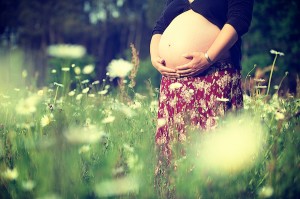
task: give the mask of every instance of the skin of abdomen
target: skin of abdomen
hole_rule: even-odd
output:
[[[159,47],[159,54],[161,58],[165,60],[166,66],[172,68],[189,62],[190,60],[183,57],[183,54],[188,53],[199,51],[202,52],[206,52],[212,44],[220,32],[219,28],[210,22],[201,15],[191,10],[188,10],[174,18],[162,35],[160,40]]]

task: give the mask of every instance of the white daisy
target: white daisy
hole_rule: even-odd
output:
[[[107,68],[108,74],[111,78],[117,78],[115,77],[125,78],[129,73],[132,69],[133,68],[133,64],[132,63],[127,61],[123,59],[120,59],[116,60],[112,60],[109,64]]]
[[[91,74],[94,70],[95,66],[91,64],[87,65],[84,67],[82,72],[84,73],[82,74]]]

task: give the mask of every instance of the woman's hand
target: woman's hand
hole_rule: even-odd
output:
[[[161,57],[157,56],[154,56],[156,57],[151,58],[152,64],[162,75],[172,77],[179,77],[179,74],[177,74],[175,69],[169,68],[165,66],[165,59],[164,61]]]
[[[181,77],[190,76],[194,76],[199,74],[206,70],[210,65],[205,57],[203,52],[191,52],[193,53],[188,53],[183,55],[185,58],[191,60],[191,61],[186,64],[179,66],[176,67],[177,72]]]

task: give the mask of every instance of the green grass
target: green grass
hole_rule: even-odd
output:
[[[192,149],[204,147],[202,140],[206,139],[207,133],[191,132],[188,141],[184,143],[173,143],[174,157],[172,161],[177,164],[177,169],[167,168],[169,175],[157,177],[159,184],[155,184],[155,168],[157,164],[154,138],[156,127],[156,106],[158,93],[147,84],[147,90],[143,94],[144,98],[136,95],[135,90],[124,84],[120,87],[108,89],[108,93],[104,95],[97,93],[105,88],[105,84],[94,85],[90,82],[84,85],[77,80],[71,80],[77,84],[74,96],[69,96],[66,84],[63,88],[53,84],[43,88],[43,92],[36,88],[7,89],[0,94],[0,198],[136,198],[240,198],[296,198],[300,193],[299,157],[300,139],[299,115],[300,101],[297,97],[278,97],[276,93],[267,97],[258,91],[251,96],[245,98],[245,109],[234,117],[234,122],[242,122],[234,130],[243,133],[246,129],[251,133],[256,133],[260,127],[264,135],[262,144],[253,156],[243,156],[247,164],[241,164],[239,169],[225,170],[221,162],[221,169],[210,170],[209,164],[205,167]],[[229,121],[225,118],[220,118],[218,133],[222,133]],[[34,95],[37,102],[28,101],[26,106],[19,103]],[[41,121],[44,116],[50,117],[50,122],[42,125]],[[17,175],[6,172],[14,167],[17,171]],[[24,108],[25,115],[20,114],[16,107]],[[88,85],[91,90],[87,93],[81,93]],[[184,156],[179,152],[183,147],[187,151]],[[235,166],[235,162],[223,163],[228,165]],[[224,140],[225,146],[229,146],[231,142]],[[223,156],[221,149],[218,155]],[[81,100],[77,95],[82,94]],[[192,167],[197,164],[201,166]]]

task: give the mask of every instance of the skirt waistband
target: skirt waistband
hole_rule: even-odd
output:
[[[197,75],[195,77],[199,76],[203,76],[214,73],[221,70],[227,69],[231,68],[230,69],[236,68],[235,67],[231,59],[229,58],[227,59],[220,60],[214,63],[206,70],[204,72]]]

